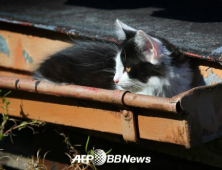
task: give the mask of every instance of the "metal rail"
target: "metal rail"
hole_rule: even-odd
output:
[[[129,93],[128,91],[116,90],[108,90],[89,87],[80,86],[74,85],[60,85],[52,84],[47,82],[27,79],[21,79],[5,77],[0,77],[0,88],[16,89],[25,91],[34,92],[52,95],[70,97],[80,99],[84,99],[88,100],[108,103],[132,107],[136,107],[163,111],[170,112],[177,114],[177,107],[176,109],[177,99],[175,98],[167,98],[151,96],[135,94]]]

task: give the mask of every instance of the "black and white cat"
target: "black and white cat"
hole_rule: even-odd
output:
[[[141,30],[137,30],[117,20],[116,23],[116,34],[120,43],[97,41],[79,41],[73,46],[57,53],[51,56],[41,63],[39,67],[34,72],[34,78],[40,80],[46,80],[46,81],[58,84],[74,84],[109,89],[118,89],[131,91],[133,93],[156,96],[167,97],[171,97],[191,88],[191,85],[193,77],[193,72],[191,68],[189,59],[185,56],[176,48],[164,39],[159,39],[152,37]]]

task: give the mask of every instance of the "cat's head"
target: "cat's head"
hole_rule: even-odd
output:
[[[121,42],[121,49],[117,54],[115,59],[116,61],[116,71],[115,75],[113,79],[117,87],[117,88],[131,91],[132,92],[137,92],[148,86],[152,84],[148,81],[153,78],[154,82],[158,78],[162,78],[166,76],[166,67],[164,62],[162,62],[162,58],[167,55],[169,55],[169,51],[165,47],[161,41],[155,38],[148,35],[142,30],[137,30],[125,24],[118,20],[116,22],[116,33],[117,37]]]

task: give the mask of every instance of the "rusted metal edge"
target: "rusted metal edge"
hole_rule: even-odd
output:
[[[101,102],[119,105],[131,107],[136,107],[148,109],[152,109],[162,111],[169,112],[177,114],[177,104],[178,98],[167,98],[151,96],[135,94],[130,93],[126,91],[120,90],[108,90],[89,87],[80,86],[74,85],[60,85],[52,84],[47,82],[28,79],[20,79],[8,77],[0,77],[0,88],[4,88],[21,90],[31,92],[60,96],[70,97],[78,99],[82,99]]]
[[[195,146],[212,140],[222,136],[222,107],[221,103],[222,99],[222,83],[218,83],[216,84],[207,86],[203,86],[197,87],[181,94],[178,96],[180,99],[179,104],[184,113],[184,116],[187,121],[186,124],[187,127],[190,132],[188,138],[190,141],[190,146]]]
[[[212,62],[217,62],[221,64],[222,64],[222,57],[220,57],[217,59],[214,58],[210,56],[204,56],[196,54],[190,53],[191,52],[180,51],[186,55],[190,56],[190,57],[206,60]]]
[[[76,29],[75,28],[63,27],[53,25],[49,25],[37,23],[26,22],[17,20],[10,18],[8,18],[0,17],[0,22],[4,22],[7,23],[20,25],[30,27],[35,27],[35,28],[47,30],[61,33],[62,34],[69,35],[75,37],[82,37],[91,39],[106,40],[117,42],[117,41],[115,38],[106,36],[106,37],[98,35],[90,35],[90,33],[88,32],[79,31]],[[222,58],[220,57],[217,59],[214,58],[210,56],[204,56],[184,51],[180,51],[183,53],[191,57],[192,57],[205,60],[212,62],[217,62],[221,64],[222,62]]]

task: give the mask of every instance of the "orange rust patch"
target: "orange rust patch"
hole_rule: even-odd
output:
[[[22,50],[23,46],[22,48],[22,42],[20,38],[17,40],[15,52],[14,65],[16,68],[20,67],[20,66],[25,64],[24,58],[22,56]]]
[[[183,144],[187,142],[188,142],[186,138],[186,135],[183,135],[186,133],[184,128],[181,128],[181,126],[177,126],[179,127],[172,129],[171,134],[169,133],[170,134],[166,134],[165,139],[165,140],[170,141],[174,141],[174,143],[179,144]]]
[[[138,119],[139,133],[140,138],[166,142],[171,143],[175,143],[181,145],[185,145],[189,142],[187,138],[189,132],[187,131],[186,130],[186,121],[182,120],[174,120],[165,118],[157,117],[149,117],[138,115]]]

